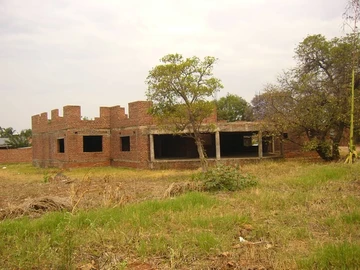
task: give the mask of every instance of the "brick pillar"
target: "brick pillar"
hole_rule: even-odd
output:
[[[263,157],[263,153],[262,140],[262,133],[260,130],[258,133],[258,157],[261,158]]]
[[[150,168],[153,169],[153,163],[155,159],[154,146],[154,139],[153,134],[151,134],[149,135],[150,143]]]
[[[221,154],[220,150],[221,152],[220,145],[220,136],[219,131],[217,131],[215,132],[215,136],[216,152],[216,160],[220,160],[221,158]]]

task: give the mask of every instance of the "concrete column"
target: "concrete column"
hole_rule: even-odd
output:
[[[262,140],[262,133],[260,130],[258,133],[258,157],[261,158],[263,157],[263,153]]]
[[[215,132],[215,136],[216,152],[216,160],[220,160],[221,159],[220,148],[220,136],[219,131],[217,131]]]
[[[150,143],[150,168],[153,169],[153,163],[155,159],[154,148],[154,139],[153,134],[151,134],[149,135]]]

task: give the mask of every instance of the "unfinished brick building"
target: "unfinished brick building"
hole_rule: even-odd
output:
[[[146,101],[137,101],[128,104],[128,116],[125,112],[125,108],[118,106],[100,108],[100,116],[92,120],[82,120],[80,106],[63,106],[63,116],[59,116],[59,109],[51,110],[51,116],[49,120],[47,113],[32,116],[33,148],[33,165],[43,167],[56,167],[65,168],[87,166],[112,166],[142,168],[194,168],[200,165],[194,140],[184,136],[175,136],[160,130],[154,124],[152,116],[147,113],[151,103]],[[246,158],[257,159],[267,157],[277,157],[282,155],[282,148],[280,142],[271,137],[263,136],[256,122],[237,122],[233,123],[217,122],[215,114],[210,120],[217,128],[212,132],[202,134],[205,148],[210,163],[222,161],[232,161]]]

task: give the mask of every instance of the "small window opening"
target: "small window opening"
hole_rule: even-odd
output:
[[[121,141],[121,151],[130,151],[130,137],[128,136],[123,136],[125,137],[120,137]]]
[[[252,145],[252,136],[244,136],[243,139],[243,143],[245,147],[251,147]]]
[[[57,145],[58,153],[64,153],[65,151],[64,138],[59,139],[56,141],[58,141]]]
[[[251,136],[243,136],[243,144],[245,147],[258,146],[258,137],[257,135],[253,135]]]
[[[102,152],[102,136],[83,136],[83,152]]]

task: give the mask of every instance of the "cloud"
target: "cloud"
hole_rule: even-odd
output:
[[[118,0],[99,1],[95,0],[60,0],[56,1],[38,0],[31,1],[17,0],[1,0],[0,6],[0,93],[2,104],[0,108],[0,126],[4,127],[11,126],[18,130],[29,128],[31,115],[73,104],[82,105],[82,115],[90,117],[98,116],[99,106],[121,105],[126,107],[128,102],[145,99],[146,86],[144,82],[149,70],[159,63],[160,58],[169,53],[181,53],[186,57],[211,55],[220,59],[214,70],[216,76],[222,80],[225,88],[219,96],[224,96],[228,92],[239,95],[250,101],[255,94],[262,90],[265,84],[276,81],[276,76],[294,64],[293,56],[295,47],[309,34],[322,34],[329,38],[342,35],[342,12],[345,8],[346,1],[332,0],[286,0],[182,0],[155,0],[151,1],[139,0],[128,1]]]

